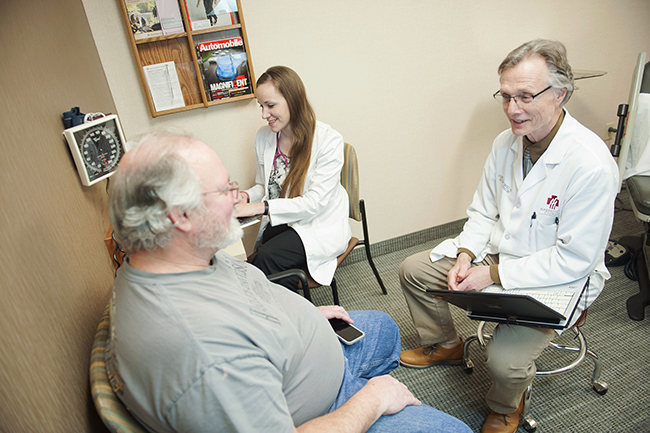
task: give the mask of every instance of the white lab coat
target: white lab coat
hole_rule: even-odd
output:
[[[604,142],[596,135],[570,116],[565,109],[566,115],[554,139],[524,180],[522,166],[522,137],[517,137],[509,130],[503,132],[495,140],[473,200],[467,211],[469,218],[458,238],[443,242],[432,251],[431,258],[433,262],[445,256],[455,258],[459,247],[467,248],[477,256],[476,261],[480,261],[488,254],[499,254],[499,275],[504,289],[544,287],[568,283],[590,275],[590,287],[579,303],[580,312],[597,298],[610,275],[604,263],[604,253],[611,230],[614,212],[614,202],[618,186],[618,169]],[[576,313],[573,321],[580,315]]]
[[[340,181],[341,171],[344,161],[344,142],[342,136],[328,125],[317,121],[312,145],[310,165],[308,170],[302,195],[291,199],[283,198],[269,201],[270,222],[272,226],[287,224],[297,232],[305,248],[309,273],[316,282],[326,285],[330,284],[336,269],[336,258],[346,250],[351,234],[349,223],[349,203],[347,194]],[[277,146],[276,136],[267,125],[257,132],[255,147],[257,166],[256,185],[246,191],[249,195],[251,202],[258,202],[268,199],[268,183]],[[261,223],[260,236],[269,221],[269,217],[264,217]]]

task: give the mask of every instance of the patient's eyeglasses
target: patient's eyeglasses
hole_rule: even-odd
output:
[[[231,181],[233,182],[229,182],[229,188],[224,189],[220,190],[211,191],[202,193],[202,195],[205,195],[215,193],[226,194],[230,193],[233,197],[237,196],[239,192],[239,186],[237,182],[235,181]]]
[[[503,105],[509,105],[513,98],[517,104],[521,106],[521,104],[527,104],[531,102],[538,96],[552,88],[552,86],[548,86],[548,87],[538,93],[533,95],[526,93],[514,96],[503,94],[500,90],[494,93],[493,96],[497,101],[502,102]]]

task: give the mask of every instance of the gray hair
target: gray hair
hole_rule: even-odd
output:
[[[546,62],[550,71],[550,75],[548,83],[554,89],[559,89],[566,88],[567,92],[561,106],[563,106],[568,102],[574,90],[574,80],[572,70],[568,61],[566,48],[561,42],[557,41],[542,39],[537,39],[525,43],[509,53],[499,66],[498,70],[499,76],[507,69],[515,66],[525,59],[529,58],[534,55],[541,56]]]
[[[131,252],[145,250],[163,249],[172,244],[174,234],[173,224],[169,217],[170,211],[175,207],[180,215],[190,210],[200,210],[203,206],[200,181],[187,161],[179,152],[190,147],[192,139],[188,136],[170,135],[166,133],[151,133],[140,138],[135,146],[129,153],[130,160],[125,164],[120,165],[111,179],[110,186],[108,209],[109,218],[114,230],[115,236],[125,250]]]

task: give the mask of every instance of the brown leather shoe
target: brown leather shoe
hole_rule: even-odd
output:
[[[486,419],[481,429],[481,433],[514,433],[517,429],[519,425],[521,412],[522,412],[524,404],[524,399],[523,396],[519,406],[515,412],[508,414],[501,414],[491,410],[491,412]]]
[[[462,364],[464,348],[464,342],[462,337],[460,343],[450,348],[445,348],[435,344],[401,352],[400,359],[400,363],[406,367],[417,368],[426,368],[437,364],[441,365],[446,364]]]

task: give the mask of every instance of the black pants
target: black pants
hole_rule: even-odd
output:
[[[303,244],[299,236],[294,229],[285,224],[273,227],[269,224],[265,229],[261,242],[258,246],[257,253],[250,263],[269,275],[289,269],[306,269],[307,265],[306,260],[306,255]],[[296,292],[299,286],[299,279],[296,277],[289,277],[278,281],[278,283]]]

